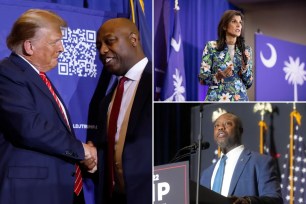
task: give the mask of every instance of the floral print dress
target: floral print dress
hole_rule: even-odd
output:
[[[242,54],[239,49],[235,46],[235,51],[233,59],[233,63],[230,56],[228,47],[226,45],[224,50],[218,52],[216,48],[217,44],[216,41],[209,41],[204,48],[199,76],[199,80],[201,84],[208,85],[209,87],[205,100],[206,101],[248,101],[247,89],[251,87],[253,81],[252,64],[252,51],[250,47],[246,46],[245,54],[248,56],[248,64],[246,64],[246,69],[242,71]],[[216,78],[215,75],[219,69],[224,70],[231,64],[233,64],[233,75],[229,77],[222,79],[219,82]]]

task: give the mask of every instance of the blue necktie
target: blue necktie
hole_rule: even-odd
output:
[[[225,164],[227,157],[226,155],[223,155],[220,161],[220,163],[216,174],[215,177],[212,190],[218,193],[221,193],[221,189],[223,180],[225,165]]]

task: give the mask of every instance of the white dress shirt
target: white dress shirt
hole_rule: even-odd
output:
[[[115,141],[118,141],[122,123],[126,112],[127,107],[128,107],[138,83],[146,66],[149,60],[145,57],[133,66],[125,75],[129,80],[125,81],[124,86],[124,91],[121,104],[117,122],[117,130],[115,138]],[[110,111],[111,103],[108,110],[108,114],[110,114]],[[118,81],[119,81],[121,77],[119,77]]]
[[[236,165],[241,154],[244,149],[244,145],[241,145],[233,149],[226,154],[227,158],[226,162],[225,167],[222,185],[221,190],[221,195],[228,197],[229,190],[232,178]],[[211,187],[212,187],[214,182],[215,176],[219,166],[220,160],[219,158],[219,160],[214,169],[212,176],[211,183]],[[223,154],[222,152],[220,157],[221,159],[223,155]]]

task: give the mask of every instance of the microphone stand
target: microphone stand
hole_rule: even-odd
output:
[[[200,127],[198,139],[197,157],[197,170],[196,191],[196,204],[199,204],[199,192],[200,176],[201,159],[202,139],[202,126],[203,110],[203,104],[200,104]]]

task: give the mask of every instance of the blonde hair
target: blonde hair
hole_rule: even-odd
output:
[[[14,24],[9,35],[8,36],[6,40],[7,46],[10,50],[14,52],[19,53],[22,51],[22,45],[24,41],[30,39],[34,37],[38,29],[43,28],[56,27],[59,29],[62,27],[67,27],[67,23],[59,16],[55,13],[51,11],[38,9],[31,9],[29,10],[28,10],[19,17]]]

